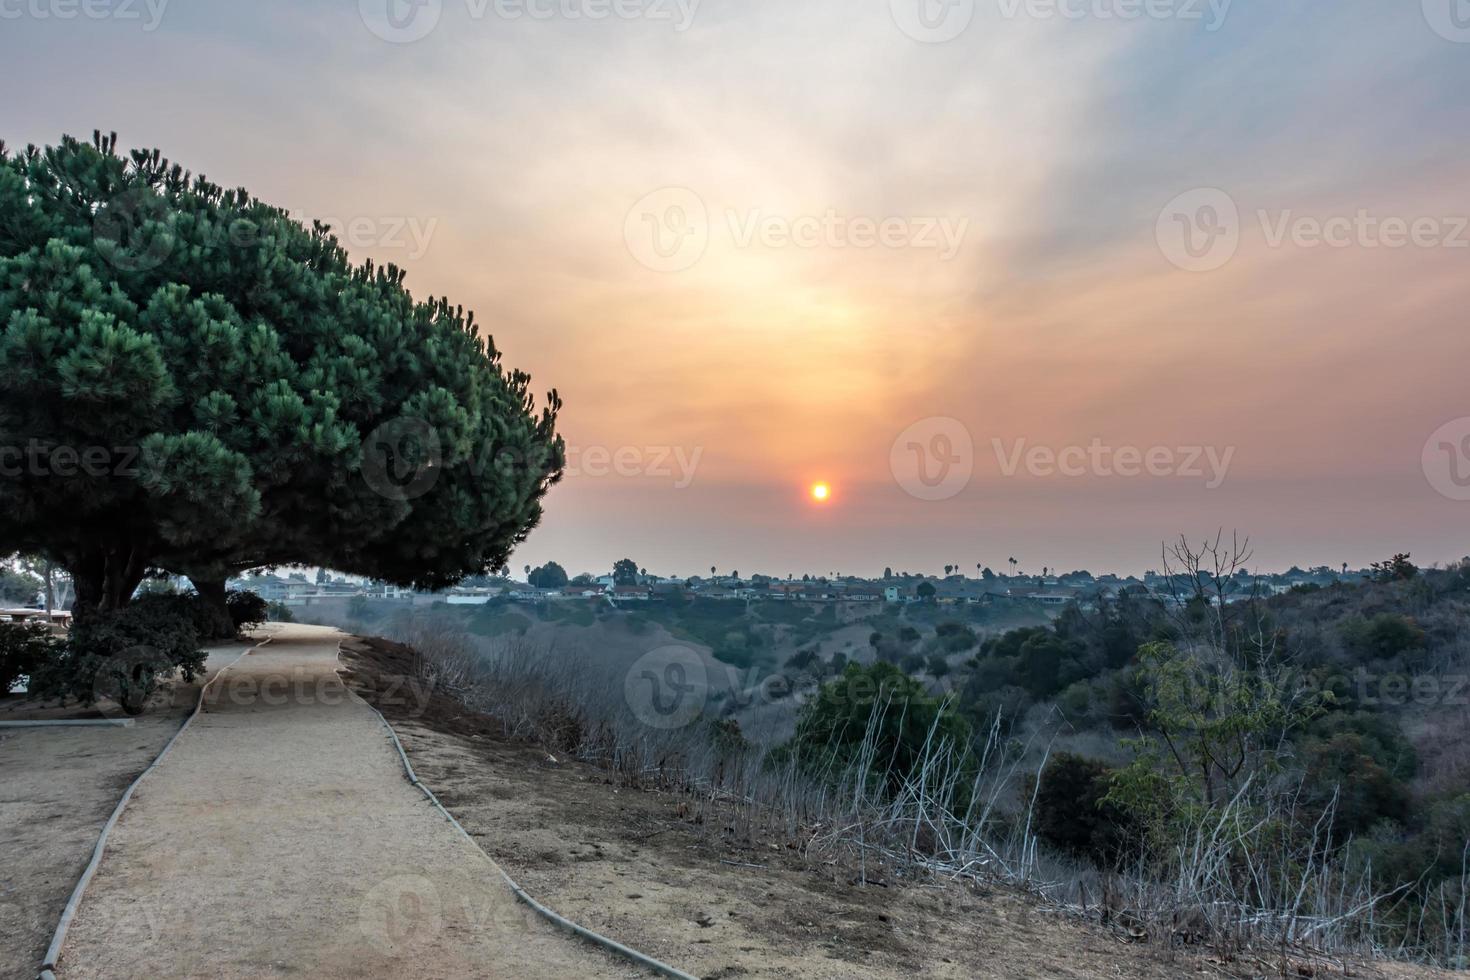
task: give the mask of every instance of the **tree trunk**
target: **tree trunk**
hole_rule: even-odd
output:
[[[68,569],[71,573],[76,593],[74,612],[78,617],[115,611],[127,606],[147,571],[147,563],[134,548],[105,548],[97,547],[77,556]]]
[[[211,580],[191,577],[190,580],[203,603],[207,605],[213,614],[215,625],[209,636],[200,639],[233,639],[236,634],[235,626],[229,612],[226,600],[227,591],[225,580]]]

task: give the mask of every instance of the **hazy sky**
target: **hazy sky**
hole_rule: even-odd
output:
[[[474,309],[513,365],[561,392],[575,471],[549,498],[545,522],[514,560],[602,571],[624,555],[659,572],[936,570],[944,564],[1139,570],[1154,566],[1162,538],[1237,527],[1253,537],[1260,567],[1365,562],[1407,549],[1423,564],[1470,554],[1470,344],[1470,98],[1470,11],[1461,0],[1270,0],[418,0],[249,1],[0,0],[0,57],[9,79],[0,136],[13,145],[105,129],[310,218],[331,219],[355,257],[399,263],[416,294],[444,294]],[[808,499],[815,480],[833,486],[827,505]]]

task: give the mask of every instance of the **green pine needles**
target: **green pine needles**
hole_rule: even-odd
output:
[[[66,136],[55,147],[0,154],[0,552],[46,553],[75,575],[79,608],[121,608],[150,568],[212,582],[251,567],[296,563],[321,565],[406,585],[435,588],[499,568],[541,517],[541,498],[562,473],[565,447],[554,429],[560,402],[554,390],[538,410],[525,373],[504,369],[499,353],[463,309],[441,299],[414,301],[397,267],[353,264],[325,225],[307,227],[243,190],[225,190],[147,150],[120,156],[114,135],[85,143]]]

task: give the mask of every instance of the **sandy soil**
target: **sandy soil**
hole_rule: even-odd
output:
[[[260,977],[297,973],[318,977],[513,977],[531,980],[642,975],[538,921],[513,899],[494,867],[410,786],[375,714],[350,696],[336,674],[336,631],[298,626],[282,628],[273,644],[246,658],[211,691],[207,710],[182,737],[165,763],[143,783],[117,828],[63,952],[60,972],[65,978]]]
[[[0,977],[34,977],[72,889],[88,861],[101,829],[127,786],[151,763],[197,702],[199,687],[222,666],[236,659],[248,646],[243,643],[210,647],[206,674],[191,684],[175,683],[155,695],[154,705],[129,728],[98,728],[0,729]],[[45,708],[17,697],[0,699],[0,721],[68,717],[104,717],[107,709]]]
[[[1227,971],[1203,955],[1136,945],[1101,926],[1037,909],[1029,896],[1006,889],[904,878],[889,868],[869,866],[866,886],[854,865],[825,856],[803,857],[803,840],[732,823],[715,810],[701,811],[686,797],[613,785],[601,771],[540,747],[506,740],[491,720],[402,677],[412,671],[406,649],[377,641],[352,641],[343,649],[349,680],[390,718],[420,776],[474,836],[531,894],[570,918],[703,978],[858,978],[1146,978],[1253,975],[1249,968]],[[1384,969],[1354,974],[1429,977],[1436,973]]]

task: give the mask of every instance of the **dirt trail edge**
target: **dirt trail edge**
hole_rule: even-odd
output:
[[[204,711],[140,788],[111,836],[110,846],[69,934],[58,968],[61,978],[266,977],[298,972],[316,977],[510,977],[536,980],[647,975],[561,934],[517,902],[490,860],[451,826],[404,777],[401,763],[372,708],[351,697],[336,673],[339,631],[292,625],[275,634],[274,641],[227,672],[209,693]]]

